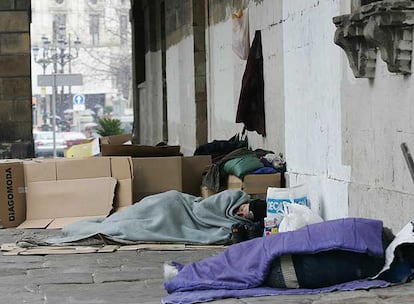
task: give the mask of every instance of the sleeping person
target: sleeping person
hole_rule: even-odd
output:
[[[175,276],[167,278],[164,285],[170,296],[166,299],[179,299],[186,296],[184,292],[190,292],[193,300],[199,295],[206,296],[207,291],[214,291],[222,297],[232,297],[276,294],[289,290],[298,290],[297,293],[304,293],[304,289],[334,290],[339,289],[347,290],[360,288],[383,287],[390,283],[399,283],[411,280],[414,266],[413,246],[414,240],[413,224],[409,223],[396,237],[387,229],[383,227],[381,221],[361,218],[346,218],[309,225],[298,230],[270,235],[230,246],[221,254],[185,265],[175,263],[166,266],[176,268]],[[367,281],[376,275],[378,280]]]
[[[249,195],[239,190],[225,190],[207,198],[202,198],[172,190],[146,197],[134,204],[105,218],[82,220],[69,225],[63,228],[63,237],[51,238],[46,241],[50,243],[68,243],[92,238],[97,239],[102,238],[119,243],[130,244],[141,242],[172,242],[206,244],[226,244],[230,242],[231,226],[236,223],[251,223],[255,218],[253,204],[251,210],[244,210],[251,200]],[[263,217],[263,208],[265,212],[266,205],[261,205],[261,217]]]

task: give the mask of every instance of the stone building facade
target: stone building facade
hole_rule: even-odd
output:
[[[0,158],[21,158],[33,156],[32,119],[31,78],[30,53],[30,18],[31,14],[30,5],[30,0],[0,0],[0,104],[1,108],[0,113]]]
[[[249,0],[132,0],[132,5],[135,130],[134,137],[137,143],[152,144],[167,140],[169,144],[180,144],[185,155],[192,154],[198,145],[216,139],[227,139],[242,130],[242,124],[234,123],[246,61],[238,58],[232,51],[232,13],[241,8],[247,9],[251,40],[256,30],[261,32],[262,41],[266,127],[266,137],[248,131],[249,144],[254,148],[262,148],[285,153],[289,185],[308,183],[311,206],[327,219],[349,216],[358,216],[382,219],[386,226],[399,230],[414,215],[414,192],[413,181],[401,150],[401,143],[406,143],[410,149],[414,149],[414,108],[412,104],[414,81],[411,68],[412,32],[411,18],[403,19],[411,13],[413,1],[309,0],[291,1]],[[0,117],[2,147],[3,157],[20,156],[12,153],[31,143],[31,114],[30,96],[21,93],[30,90],[30,82],[24,87],[25,80],[30,77],[29,48],[23,50],[9,42],[4,47],[3,38],[28,33],[28,24],[19,29],[16,16],[5,23],[3,16],[17,15],[28,23],[27,1],[0,0],[0,42],[0,101],[3,105]],[[17,83],[13,88],[23,86],[18,90],[4,85],[5,80]],[[355,18],[363,16],[359,23]]]
[[[66,85],[58,88],[56,106],[57,116],[64,117],[63,112],[73,108],[73,96],[78,95],[84,96],[85,102],[85,108],[96,113],[106,106],[112,106],[114,116],[124,121],[127,117],[125,108],[131,108],[127,101],[130,97],[131,81],[131,31],[129,19],[130,7],[130,0],[101,0],[97,1],[87,0],[78,1],[62,0],[38,0],[32,2],[32,17],[31,38],[32,46],[38,48],[37,56],[32,56],[32,94],[39,102],[35,125],[41,125],[43,116],[51,113],[52,87],[43,87],[38,84],[38,76],[44,73],[49,74],[55,70],[59,73],[69,74],[67,73],[81,74],[83,80],[82,85],[72,86]],[[66,41],[64,49],[64,57],[60,51],[58,65],[51,63],[44,65],[43,56],[43,41],[45,37],[50,44],[49,49],[59,45],[58,40],[62,38]],[[83,131],[82,126],[72,126],[75,130]],[[75,48],[76,42],[80,42],[78,53]],[[49,51],[47,58],[51,56]],[[71,56],[71,60],[67,59]]]

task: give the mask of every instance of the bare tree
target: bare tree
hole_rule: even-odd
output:
[[[96,24],[90,20],[90,26],[89,30],[91,34],[95,30],[100,32],[102,27],[105,33],[103,41],[94,41],[83,43],[81,51],[83,55],[78,62],[85,68],[92,72],[91,76],[97,80],[112,80],[119,94],[125,98],[129,98],[132,78],[131,64],[132,60],[131,35],[131,29],[128,17],[128,10],[124,7],[107,7],[104,14],[100,11],[93,15],[94,11],[92,6],[89,6],[92,13],[90,16],[99,16]],[[97,25],[97,29],[90,28]],[[99,35],[96,39],[100,39]]]

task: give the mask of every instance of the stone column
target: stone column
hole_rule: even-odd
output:
[[[0,0],[0,114],[0,158],[4,159],[9,158],[22,158],[33,157],[32,114],[31,81],[30,50],[30,17],[31,13],[30,4],[30,0]]]

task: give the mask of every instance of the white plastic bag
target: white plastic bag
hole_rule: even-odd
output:
[[[234,52],[241,60],[247,60],[250,48],[249,35],[248,8],[244,9],[240,9],[235,13],[232,14],[233,29],[232,44],[232,48]]]
[[[267,217],[275,218],[277,219],[278,227],[282,221],[284,214],[284,203],[292,204],[296,204],[303,205],[309,207],[310,205],[308,198],[308,188],[306,184],[300,184],[289,188],[284,188],[268,187],[267,192],[266,200],[267,204]]]
[[[283,202],[294,203],[307,206],[309,207],[308,192],[308,188],[306,184],[300,184],[295,186],[287,188],[268,187],[267,192],[266,198],[267,204],[267,216],[272,217],[283,214]]]
[[[307,225],[322,222],[323,220],[318,214],[306,206],[297,204],[284,203],[284,209],[283,218],[279,226],[279,232],[284,232],[296,230],[301,228]]]

